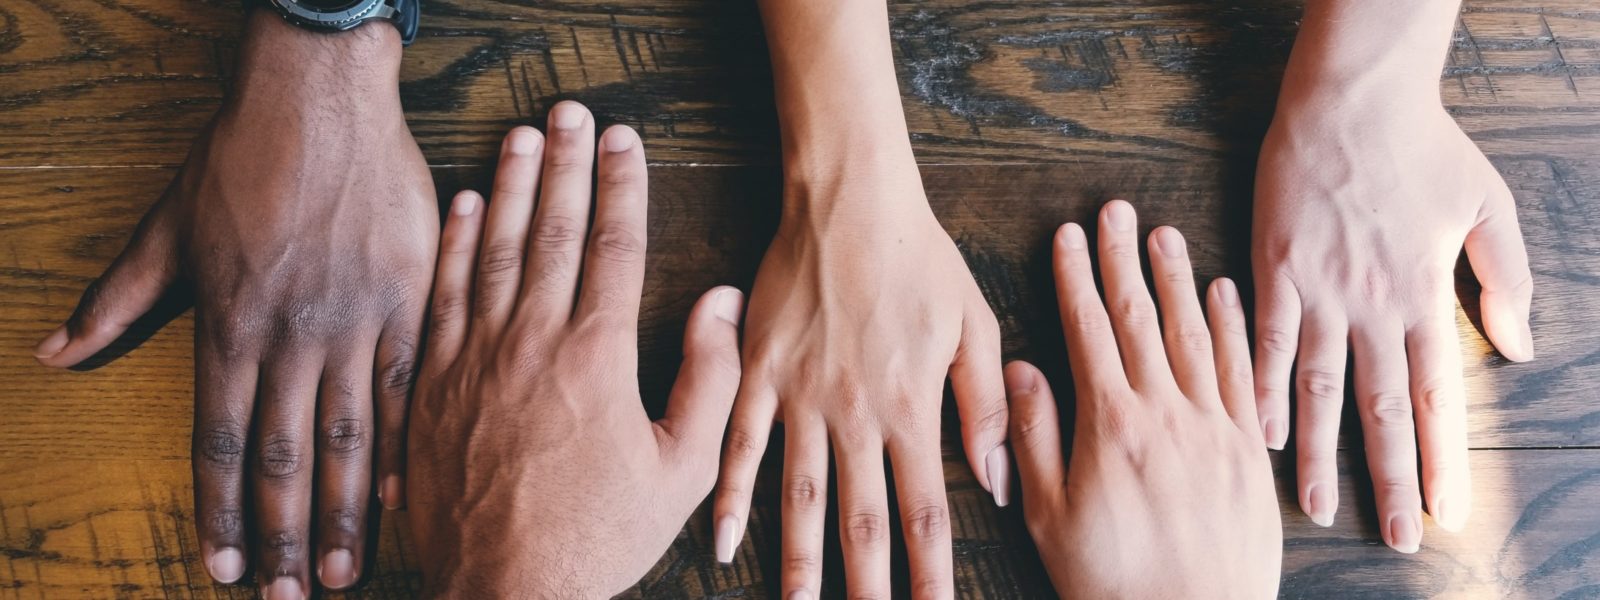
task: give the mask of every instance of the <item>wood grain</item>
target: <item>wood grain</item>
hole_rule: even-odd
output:
[[[166,307],[83,373],[37,367],[28,352],[116,253],[228,90],[240,11],[234,0],[8,0],[0,5],[0,359],[0,598],[251,597],[253,588],[210,585],[195,553],[188,454],[192,396],[191,322],[180,303]],[[910,129],[935,210],[956,239],[1002,323],[1007,357],[1037,360],[1060,387],[1068,383],[1048,268],[1047,243],[1056,223],[1088,219],[1105,199],[1124,196],[1139,205],[1144,228],[1173,223],[1188,235],[1201,278],[1228,275],[1246,282],[1249,202],[1255,156],[1299,15],[1295,2],[1035,0],[1015,1],[920,0],[891,2],[893,40]],[[1600,329],[1600,9],[1590,0],[1468,0],[1440,84],[1447,107],[1506,177],[1516,195],[1535,275],[1534,330],[1540,357],[1531,364],[1508,364],[1482,341],[1470,271],[1459,269],[1476,507],[1468,532],[1452,536],[1428,525],[1423,553],[1400,557],[1380,543],[1353,412],[1341,445],[1342,509],[1332,529],[1315,528],[1294,506],[1292,454],[1276,456],[1286,534],[1284,597],[1600,597]],[[406,53],[402,90],[410,124],[434,169],[441,199],[464,187],[485,188],[498,137],[512,124],[540,121],[552,103],[572,97],[592,106],[600,122],[633,124],[645,136],[652,162],[651,253],[642,320],[640,377],[648,406],[658,412],[676,368],[683,317],[700,291],[723,282],[747,288],[775,223],[780,182],[767,60],[753,1],[645,0],[629,3],[428,0],[421,40]],[[1016,510],[995,510],[971,476],[954,434],[955,411],[947,405],[945,461],[954,524],[958,593],[967,598],[1043,597],[1051,592]],[[655,598],[776,596],[779,533],[773,481],[762,479],[748,536],[732,568],[711,563],[708,514],[699,511],[654,571],[629,596]],[[418,582],[403,519],[385,515],[374,575],[353,597],[412,597]],[[827,597],[843,596],[836,540],[830,540]]]

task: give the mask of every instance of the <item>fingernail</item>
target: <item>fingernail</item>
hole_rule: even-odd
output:
[[[563,102],[556,105],[550,115],[550,126],[557,129],[576,129],[582,125],[586,115],[587,110],[577,103],[571,102]]]
[[[788,600],[810,600],[812,597],[809,591],[802,589],[791,592],[788,597]]]
[[[735,550],[738,545],[738,521],[733,515],[725,515],[717,521],[714,541],[716,558],[719,563],[728,564],[732,562]]]
[[[1327,527],[1332,524],[1334,514],[1336,510],[1336,505],[1329,490],[1321,484],[1311,484],[1307,490],[1307,501],[1306,512],[1313,522],[1322,527]]]
[[[1129,231],[1134,227],[1135,217],[1133,210],[1126,202],[1118,201],[1113,201],[1106,207],[1106,219],[1108,224],[1113,230],[1123,232]]]
[[[1263,433],[1266,445],[1273,450],[1282,450],[1286,442],[1287,433],[1284,426],[1282,419],[1276,418],[1267,418],[1263,420]]]
[[[1079,250],[1086,248],[1086,241],[1084,233],[1080,226],[1074,223],[1068,223],[1063,228],[1062,239],[1066,249]]]
[[[736,326],[740,323],[742,312],[742,293],[736,289],[728,288],[719,291],[714,299],[714,313],[718,318]]]
[[[292,577],[279,577],[261,591],[261,595],[268,600],[304,600],[305,595],[298,581]]]
[[[63,324],[53,331],[38,344],[34,351],[35,358],[44,359],[52,357],[59,353],[63,349],[70,339],[69,332],[67,326]]]
[[[1010,472],[1009,457],[1003,444],[991,450],[986,457],[986,468],[990,490],[997,506],[1004,507],[1009,504],[1009,486]]]
[[[528,127],[518,127],[511,130],[507,139],[507,148],[510,153],[523,156],[532,155],[536,150],[538,146],[537,136],[533,129]]]
[[[479,198],[477,194],[469,191],[465,191],[456,195],[452,207],[453,213],[458,216],[469,216],[476,210]]]
[[[207,568],[214,580],[226,584],[235,582],[242,576],[244,569],[243,555],[239,550],[232,548],[223,548],[213,553],[207,560]]]
[[[324,586],[335,589],[342,589],[351,585],[356,581],[356,575],[351,552],[343,549],[337,549],[325,555],[319,565],[319,578]]]
[[[1413,516],[1405,514],[1391,516],[1389,523],[1389,546],[1402,553],[1414,553],[1419,549],[1420,541],[1420,532]]]
[[[1185,243],[1183,237],[1175,228],[1165,227],[1157,230],[1156,235],[1157,246],[1164,255],[1170,258],[1179,258],[1183,256],[1185,251]]]
[[[396,475],[389,475],[383,481],[378,493],[380,502],[389,510],[397,510],[403,507],[404,503],[404,493],[403,482],[400,476]]]
[[[1431,514],[1433,519],[1441,528],[1451,532],[1458,532],[1464,527],[1464,519],[1455,518],[1456,514],[1447,510],[1448,503],[1446,498],[1437,498],[1430,504]]]
[[[634,146],[638,139],[637,133],[628,126],[613,126],[605,132],[603,142],[606,152],[617,153],[628,150]]]
[[[1232,280],[1227,278],[1221,278],[1217,280],[1217,293],[1219,301],[1225,306],[1232,307],[1238,305],[1238,292],[1236,286]]]

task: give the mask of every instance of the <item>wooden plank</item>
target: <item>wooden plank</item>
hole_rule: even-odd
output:
[[[1592,502],[1600,493],[1600,449],[1566,450],[1473,450],[1475,510],[1466,532],[1452,535],[1427,524],[1422,552],[1406,557],[1382,544],[1369,489],[1355,484],[1365,476],[1359,452],[1340,452],[1342,509],[1331,528],[1316,527],[1295,509],[1293,487],[1280,485],[1285,533],[1283,597],[1469,597],[1586,598],[1600,590],[1600,526]],[[71,460],[6,462],[0,469],[0,563],[0,598],[230,598],[253,595],[252,587],[212,585],[196,552],[188,462],[176,459]],[[763,485],[758,494],[750,531],[731,567],[720,566],[712,559],[709,502],[697,512],[656,567],[625,598],[778,597],[777,488]],[[958,593],[967,598],[1048,597],[1051,592],[1017,508],[997,509],[978,486],[954,484],[950,493]],[[409,544],[410,532],[401,513],[384,514],[374,571],[357,592],[329,597],[390,598],[415,596],[420,580]],[[836,536],[830,533],[824,597],[844,597]],[[904,554],[896,554],[895,571],[901,593],[905,590]],[[1279,460],[1279,482],[1289,481],[1292,460]]]
[[[1098,0],[894,1],[891,16],[900,83],[919,159],[927,163],[1188,161],[1228,156],[1247,164],[1271,116],[1277,83],[1297,25],[1298,4],[1260,0],[1103,2]],[[773,164],[778,156],[766,54],[754,3],[699,0],[546,3],[451,0],[426,2],[421,39],[405,54],[402,91],[412,129],[432,164],[487,164],[504,129],[539,118],[559,99],[577,98],[590,105],[602,121],[632,124],[653,144],[653,161],[671,163]],[[174,165],[181,162],[195,133],[217,108],[230,78],[239,23],[238,2],[175,3],[158,0],[18,0],[0,8],[7,24],[0,35],[0,165]],[[1476,140],[1492,153],[1585,156],[1600,135],[1600,10],[1589,0],[1468,0],[1440,83],[1446,103]]]

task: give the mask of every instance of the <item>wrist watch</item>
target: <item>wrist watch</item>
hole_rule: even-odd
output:
[[[400,32],[403,45],[409,46],[416,37],[419,17],[420,0],[249,0],[250,3],[269,7],[290,23],[304,29],[325,32],[347,31],[372,20],[385,20],[391,22]]]

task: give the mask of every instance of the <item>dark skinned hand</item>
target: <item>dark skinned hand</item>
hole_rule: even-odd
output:
[[[213,579],[236,582],[251,562],[268,598],[304,598],[310,593],[313,562],[324,587],[347,588],[360,577],[373,489],[391,509],[403,503],[405,413],[438,236],[438,217],[429,170],[404,121],[398,94],[399,36],[393,27],[379,23],[334,36],[300,31],[263,10],[251,16],[231,97],[193,148],[180,174],[140,223],[127,248],[86,292],[72,317],[35,349],[41,364],[69,368],[105,348],[179,282],[195,289],[195,422],[192,448],[199,550]]]

